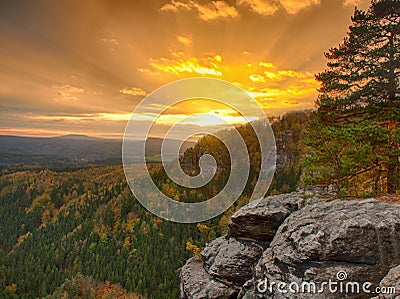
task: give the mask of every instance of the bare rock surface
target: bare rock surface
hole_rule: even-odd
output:
[[[220,237],[208,244],[201,253],[204,267],[207,272],[216,279],[220,279],[228,281],[240,286],[253,276],[252,268],[257,262],[261,256],[264,248],[260,245],[254,242],[243,241],[232,238]]]
[[[394,298],[399,299],[400,297],[400,265],[398,265],[398,266],[391,269],[388,273],[381,281],[379,285],[379,286],[383,292],[376,297],[374,298],[381,299],[390,299]]]
[[[339,282],[345,281],[357,282],[361,285],[365,282],[371,282],[373,286],[377,286],[382,278],[390,268],[400,263],[400,206],[379,202],[371,199],[362,201],[346,201],[338,200],[309,205],[298,211],[291,214],[280,227],[269,247],[264,253],[256,267],[255,282],[266,279],[270,283],[295,283],[299,285],[304,282],[314,282],[318,285],[331,280]],[[342,293],[332,294],[326,289],[323,297],[341,298],[354,297],[368,298],[368,295]],[[293,294],[280,292],[273,290],[268,294],[274,298],[292,298]],[[247,293],[254,293],[253,298],[263,298],[263,294],[258,296],[254,288]],[[302,294],[302,298],[312,298],[316,294]],[[338,279],[339,273],[343,275]]]
[[[236,298],[237,296],[238,290],[223,283],[215,280],[205,271],[200,261],[196,261],[194,258],[190,258],[182,269],[180,276],[181,281],[180,288],[180,298],[201,299],[213,298],[220,299]]]
[[[247,205],[243,207],[232,215],[231,222],[229,226],[229,231],[228,235],[234,237],[238,238],[271,242],[274,237],[276,232],[285,219],[294,211],[298,210],[300,204],[303,200],[299,193],[291,193],[272,196],[252,201]]]
[[[314,198],[304,199],[304,193],[292,193],[268,197],[250,203],[235,213],[230,224],[228,236],[218,238],[206,246],[201,253],[202,263],[189,260],[181,271],[181,298],[317,298],[371,298],[377,294],[354,293],[337,291],[333,293],[325,286],[323,293],[307,292],[302,293],[284,292],[277,290],[276,285],[293,283],[299,286],[305,283],[315,283],[318,290],[323,282],[333,281],[338,283],[356,282],[362,287],[363,282],[371,282],[371,290],[380,285],[399,284],[400,270],[394,267],[400,264],[400,205],[380,202],[373,199],[363,200],[342,200],[324,201]],[[262,281],[275,286],[261,292],[257,287]]]

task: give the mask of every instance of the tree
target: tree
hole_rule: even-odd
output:
[[[399,125],[400,115],[400,105],[399,101],[400,93],[400,52],[399,48],[400,34],[400,0],[381,0],[372,2],[367,12],[356,8],[349,31],[342,44],[329,50],[325,55],[328,60],[327,69],[321,73],[317,74],[316,78],[321,84],[317,101],[317,116],[308,129],[308,136],[312,137],[323,128],[329,131],[335,130],[343,132],[345,131],[353,133],[353,139],[363,145],[375,150],[370,151],[369,161],[367,165],[354,164],[354,168],[350,172],[356,173],[364,170],[357,167],[368,169],[374,166],[379,168],[384,163],[386,171],[388,193],[395,193],[398,185],[399,151],[399,134],[397,129]],[[306,138],[306,142],[313,150],[313,154],[317,156],[326,155],[328,149],[324,148],[325,144],[318,143]],[[340,134],[336,137],[331,135],[331,139],[337,139],[344,134]],[[340,180],[348,174],[342,174]],[[349,154],[344,153],[344,157]]]

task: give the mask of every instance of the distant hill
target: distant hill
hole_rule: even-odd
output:
[[[121,159],[122,140],[118,139],[108,139],[91,137],[84,135],[77,135],[73,134],[63,136],[47,138],[39,138],[12,136],[0,136],[0,164],[24,164],[56,162],[58,161],[81,163],[105,161],[112,161],[120,163]],[[163,140],[159,138],[148,138],[146,145],[146,156],[155,156],[160,154]],[[183,151],[195,143],[185,142],[182,148]],[[143,141],[134,142],[138,149],[143,146]],[[182,142],[178,140],[169,140],[169,145]]]
[[[311,110],[289,112],[281,117],[273,119],[271,126],[274,133],[276,145],[276,169],[273,181],[269,189],[269,194],[279,194],[283,192],[291,192],[296,190],[302,171],[301,163],[304,156],[304,146],[302,142],[302,135],[304,130],[314,115]],[[216,160],[218,166],[216,172],[222,174],[214,178],[217,187],[221,186],[225,186],[225,181],[229,176],[222,173],[230,170],[230,159],[229,152],[217,138],[211,135],[206,135],[199,140],[192,148],[184,152],[180,159],[182,167],[187,174],[196,175],[200,172],[199,163],[199,158],[204,154],[211,154]],[[257,180],[261,165],[260,156],[260,149],[258,139],[254,132],[249,124],[245,124],[237,127],[237,130],[242,137],[248,149],[251,164],[248,182],[245,192],[249,192],[255,186],[250,186]],[[235,135],[233,130],[228,130],[224,132],[228,139],[234,139]],[[207,190],[213,189],[207,186],[202,192],[206,194]]]
[[[92,167],[92,163],[68,163],[65,171],[42,164],[38,167],[9,167],[5,166],[0,177],[0,293],[0,298],[58,298],[67,291],[92,290],[111,283],[120,285],[126,292],[140,294],[145,298],[169,299],[179,297],[179,270],[190,256],[189,248],[194,253],[206,243],[227,232],[231,215],[248,201],[259,170],[258,142],[247,124],[238,129],[249,148],[251,171],[246,188],[235,204],[222,215],[201,224],[181,224],[162,220],[150,213],[135,199],[128,186],[121,166]],[[180,157],[184,172],[197,173],[200,154],[211,153],[220,166],[214,178],[205,186],[190,191],[173,182],[161,167],[150,168],[154,182],[164,194],[184,202],[198,202],[212,197],[224,186],[229,174],[229,155],[212,136],[206,136]],[[52,138],[25,138],[0,135],[0,159],[4,159],[5,150],[10,156],[31,157],[25,153],[44,154],[44,159],[48,160],[51,154],[60,156],[79,152],[83,155],[71,155],[73,159],[95,152],[99,158],[101,153],[119,156],[121,148],[120,140],[106,140],[79,135],[71,135]],[[272,125],[277,145],[277,168],[269,193],[274,194],[295,190],[301,173],[302,143],[302,131],[313,114],[302,111],[288,114],[274,121]],[[150,154],[159,154],[161,139],[148,139],[147,148],[155,150]],[[132,165],[137,168],[133,173],[139,177],[145,171],[141,165]],[[132,298],[121,294],[120,298]]]

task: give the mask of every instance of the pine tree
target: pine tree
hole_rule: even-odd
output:
[[[362,145],[370,148],[369,164],[355,163],[349,173],[356,173],[367,168],[385,166],[387,175],[387,193],[396,193],[399,163],[399,137],[398,128],[400,117],[400,87],[400,52],[399,48],[400,36],[400,0],[381,0],[372,2],[367,12],[356,8],[349,31],[342,44],[329,50],[325,55],[328,60],[327,68],[324,72],[317,74],[316,78],[321,84],[317,101],[318,110],[316,119],[310,125],[306,142],[313,150],[314,154],[321,157],[328,154],[323,144],[313,141],[319,131],[323,128],[329,131],[336,130],[340,132],[337,137],[331,135],[332,139],[341,138],[345,132],[351,133],[356,147]],[[339,174],[336,170],[336,182],[346,177],[347,173]],[[318,163],[318,157],[313,159]]]

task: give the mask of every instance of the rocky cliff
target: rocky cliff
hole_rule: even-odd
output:
[[[400,206],[371,199],[357,201],[343,200],[334,200],[328,201],[301,193],[293,193],[267,197],[250,203],[239,210],[232,216],[228,234],[209,243],[202,251],[199,258],[189,259],[181,272],[180,297],[188,299],[213,298],[369,298],[379,295],[374,292],[378,286],[400,285],[399,268],[395,269],[400,263]],[[381,295],[377,298],[394,298],[395,295]]]

